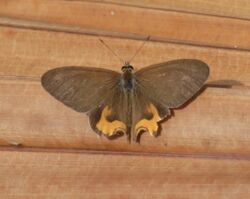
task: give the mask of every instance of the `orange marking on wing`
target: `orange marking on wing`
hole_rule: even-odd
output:
[[[153,115],[151,119],[143,119],[138,122],[135,126],[136,133],[137,135],[140,131],[144,130],[148,132],[153,136],[155,131],[156,133],[158,129],[158,123],[161,119],[156,108],[153,104],[150,104],[147,109],[147,111]]]
[[[110,136],[114,135],[117,131],[121,131],[125,133],[126,131],[126,126],[123,122],[116,120],[115,120],[111,122],[107,120],[107,118],[111,113],[112,112],[110,108],[107,106],[105,106],[105,107],[102,111],[100,119],[96,125],[96,128],[104,134],[108,136]]]

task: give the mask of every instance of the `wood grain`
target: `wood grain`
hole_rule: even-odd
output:
[[[5,199],[24,198],[58,199],[71,198],[77,199],[84,198],[101,198],[106,199],[121,198],[128,199],[155,198],[153,199],[168,198],[179,199],[183,198],[190,199],[202,198],[206,199],[211,198],[221,198],[234,199],[236,198],[247,199],[250,193],[249,184],[250,174],[249,170],[250,162],[241,160],[226,160],[220,161],[212,159],[173,158],[155,157],[118,156],[85,154],[55,153],[29,152],[15,152],[1,151],[0,162],[0,197]]]
[[[195,100],[184,108],[175,111],[174,117],[172,117],[167,121],[162,123],[162,129],[161,136],[154,138],[146,134],[142,135],[141,144],[129,144],[125,137],[119,139],[111,142],[104,137],[98,137],[91,129],[89,125],[87,116],[74,111],[52,98],[41,86],[39,81],[17,80],[8,80],[4,79],[0,81],[0,117],[0,122],[0,145],[16,145],[20,144],[24,147],[39,147],[46,148],[83,149],[134,152],[135,151],[166,154],[170,153],[195,155],[236,156],[245,158],[249,158],[250,147],[249,126],[250,93],[248,89],[239,88],[231,89],[221,89],[211,88],[206,90]]]
[[[25,2],[18,0],[2,0],[0,3],[0,15],[9,17],[33,20],[41,21],[49,23],[53,23],[78,26],[79,27],[92,28],[117,32],[134,33],[159,37],[172,41],[187,43],[198,45],[212,46],[250,50],[250,39],[248,36],[250,29],[248,21],[236,19],[232,19],[175,12],[164,11],[152,9],[145,9],[137,7],[131,7],[119,5],[84,1],[40,0],[26,0]]]
[[[98,37],[83,35],[49,31],[44,31],[6,27],[0,27],[0,37],[1,41],[0,50],[0,75],[29,76],[41,76],[46,70],[57,67],[74,65],[79,66],[89,66],[107,68],[119,71],[123,64],[104,47],[99,40]],[[131,64],[137,69],[153,64],[175,59],[185,58],[198,59],[202,60],[210,66],[210,81],[216,80],[227,79],[239,81],[246,85],[250,85],[250,52],[246,52],[234,50],[225,50],[216,48],[198,47],[194,47],[187,45],[179,45],[167,43],[153,42],[148,42],[142,50],[136,57]],[[117,54],[125,60],[129,60],[143,41],[105,37],[104,40]]]
[[[119,0],[95,0],[98,2],[103,2],[119,4],[121,5],[136,6],[143,8],[166,10],[178,11],[182,12],[197,13],[204,15],[211,15],[224,17],[228,17],[244,19],[250,19],[250,2],[246,0],[219,0],[215,1],[207,0],[189,0],[188,2],[185,0],[165,1],[167,0],[126,0],[127,1]]]

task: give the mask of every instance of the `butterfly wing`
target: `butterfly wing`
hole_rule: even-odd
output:
[[[145,92],[146,92],[149,97],[169,108],[178,108],[190,99],[194,94],[198,92],[204,84],[208,77],[209,73],[209,67],[203,62],[199,60],[187,59],[183,59],[179,60],[175,60],[171,61],[150,66],[135,73],[137,83],[139,88]]]
[[[148,93],[137,87],[135,89],[133,93],[132,104],[132,125],[131,131],[132,137],[134,141],[139,141],[139,137],[142,132],[147,132],[151,134],[149,135],[155,136],[157,135],[158,129],[158,122],[170,114],[170,111],[168,107],[166,107],[160,103],[155,100],[150,98],[148,95]]]
[[[106,136],[107,138],[112,139],[121,135],[125,134],[129,137],[127,138],[130,139],[130,129],[131,109],[129,109],[129,101],[128,96],[118,84],[117,87],[110,92],[109,97],[99,106],[94,109],[89,113],[90,123],[91,126],[94,131],[101,135],[102,134]]]
[[[127,123],[129,114],[127,114],[128,110],[128,102],[126,97],[120,88],[119,83],[121,74],[110,70],[96,68],[80,67],[63,67],[59,68],[53,69],[44,74],[41,79],[42,85],[52,96],[66,105],[79,112],[88,112],[90,123],[93,130],[99,134],[103,134],[110,138],[114,137],[116,135],[121,135],[117,132],[127,133],[128,127]]]
[[[158,130],[158,122],[170,115],[170,108],[178,108],[186,102],[196,93],[200,90],[207,78],[209,73],[209,68],[204,62],[197,60],[192,60],[185,59],[181,60],[176,60],[154,65],[144,68],[135,73],[136,85],[133,103],[133,129],[132,133],[135,140],[138,140],[138,136],[141,131],[149,132],[152,135],[156,135]]]
[[[79,112],[85,112],[90,110],[102,103],[109,94],[116,86],[120,78],[120,74],[114,71],[96,68],[80,67],[73,67],[66,67],[56,68],[48,71],[43,75],[41,79],[42,85],[51,95],[64,104]]]

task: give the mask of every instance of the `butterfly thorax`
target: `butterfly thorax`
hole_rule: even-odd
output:
[[[130,65],[126,65],[122,67],[122,71],[123,71],[121,78],[121,85],[122,89],[127,90],[125,91],[129,91],[133,89],[134,87],[134,80],[133,67]]]

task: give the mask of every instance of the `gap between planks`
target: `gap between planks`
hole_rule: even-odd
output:
[[[164,153],[154,152],[147,152],[129,151],[125,151],[103,150],[81,149],[70,149],[39,147],[27,147],[20,145],[17,144],[16,146],[1,146],[0,144],[0,151],[21,152],[28,152],[45,153],[43,152],[50,153],[58,153],[79,154],[101,155],[131,156],[142,156],[155,157],[176,158],[186,158],[205,159],[209,159],[228,160],[245,160],[250,161],[250,155],[231,154],[229,153],[222,154],[198,153],[184,153],[168,152]]]
[[[20,19],[8,17],[0,17],[0,26],[7,27],[19,28],[24,29],[38,30],[43,31],[60,32],[73,34],[88,35],[100,37],[107,37],[124,39],[139,40],[145,41],[149,37],[150,37],[149,41],[154,42],[159,42],[180,45],[184,45],[189,46],[200,47],[216,49],[220,49],[237,51],[250,52],[250,50],[246,48],[238,47],[237,48],[225,45],[218,46],[192,41],[188,41],[177,39],[171,39],[171,38],[140,34],[136,33],[128,33],[108,31],[98,29],[94,29],[84,28],[78,26],[62,25],[54,23],[45,22],[30,20]]]

